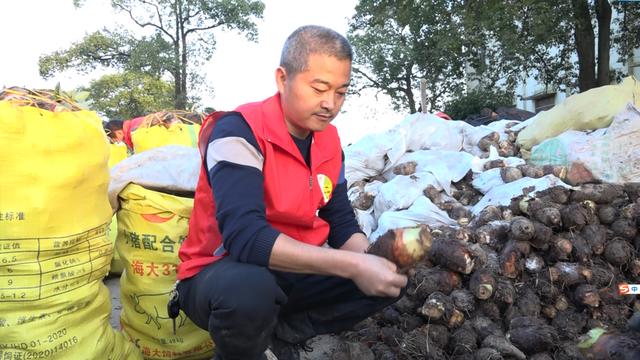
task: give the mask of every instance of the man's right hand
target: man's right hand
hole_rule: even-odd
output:
[[[397,273],[397,268],[395,264],[384,258],[375,255],[367,254],[352,254],[359,257],[356,260],[356,265],[350,277],[362,292],[370,296],[391,297],[395,297],[399,296],[401,291],[407,284],[407,276],[402,274]]]

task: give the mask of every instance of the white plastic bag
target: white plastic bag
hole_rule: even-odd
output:
[[[534,178],[524,177],[515,181],[494,187],[487,193],[482,198],[471,210],[475,216],[487,206],[492,205],[510,205],[511,199],[523,194],[523,189],[531,187],[534,189],[532,193],[540,191],[556,186],[563,186],[568,188],[572,187],[563,182],[558,178],[552,175],[548,175],[536,179]]]
[[[488,193],[490,190],[497,186],[503,185],[504,183],[501,176],[501,168],[493,168],[473,176],[472,186],[479,191],[484,194]]]
[[[130,183],[134,183],[149,189],[177,191],[195,191],[201,167],[201,158],[198,149],[177,145],[171,145],[150,149],[127,158],[114,166],[110,172],[109,199],[113,212],[117,211],[119,207],[118,194]]]
[[[370,236],[370,241],[375,241],[379,236],[391,229],[403,227],[411,227],[420,224],[425,224],[433,227],[444,226],[457,226],[457,222],[450,218],[447,213],[440,209],[425,196],[420,196],[409,209],[400,211],[388,211],[382,214],[379,219],[377,228]]]
[[[439,189],[440,188],[435,177],[428,173],[422,173],[409,176],[397,176],[390,181],[380,186],[379,192],[374,201],[374,215],[377,220],[384,212],[391,210],[408,209],[418,197],[423,196],[423,191],[428,185],[432,185]]]
[[[397,161],[404,153],[406,149],[404,138],[394,131],[391,130],[380,134],[373,134],[366,136],[356,143],[344,148],[345,160],[345,177],[349,185],[357,181],[381,174],[388,161],[393,162]]]

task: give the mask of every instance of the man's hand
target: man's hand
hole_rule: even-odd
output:
[[[408,280],[406,275],[397,273],[397,269],[396,265],[384,258],[375,255],[365,254],[358,254],[357,264],[351,277],[354,282],[362,292],[370,296],[393,297],[397,297],[406,285]]]

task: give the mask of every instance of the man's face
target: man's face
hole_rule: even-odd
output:
[[[308,58],[307,69],[290,78],[282,66],[276,70],[276,79],[279,91],[286,124],[290,133],[299,138],[305,138],[312,131],[322,131],[338,114],[344,102],[350,78],[351,64],[350,60],[340,60],[335,57],[317,54],[313,54]]]

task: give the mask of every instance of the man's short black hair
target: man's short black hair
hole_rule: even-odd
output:
[[[285,70],[288,75],[292,77],[306,69],[308,59],[311,54],[318,54],[332,56],[340,60],[347,60],[352,61],[353,57],[353,52],[351,46],[345,37],[333,30],[325,27],[314,25],[306,25],[295,30],[286,40],[281,55],[280,64]]]

